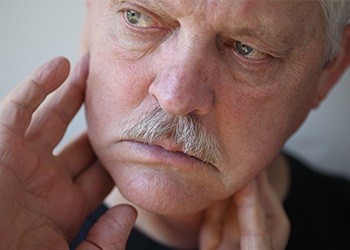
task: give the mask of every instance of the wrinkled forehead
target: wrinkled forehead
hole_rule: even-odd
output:
[[[108,0],[113,4],[127,3],[140,4],[155,10],[164,11],[177,18],[200,15],[207,20],[215,20],[227,23],[227,22],[234,21],[230,18],[235,18],[237,14],[248,15],[255,15],[258,17],[265,19],[270,19],[281,18],[285,20],[300,21],[300,18],[306,18],[320,13],[320,5],[319,0]]]
[[[215,33],[221,33],[254,37],[270,43],[287,47],[291,49],[296,46],[305,45],[313,39],[318,39],[323,43],[325,38],[324,22],[319,0],[108,0],[110,1],[101,0],[102,4],[113,6],[125,4],[137,5],[164,18],[175,20],[188,28],[192,27],[196,29],[205,31],[210,29]]]

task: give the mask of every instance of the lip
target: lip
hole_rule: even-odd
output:
[[[165,143],[163,147],[159,142],[152,144],[136,141],[125,140],[120,142],[119,142],[126,150],[129,157],[131,156],[131,160],[136,162],[154,166],[169,167],[179,171],[192,171],[198,168],[202,169],[209,166],[215,168],[211,164],[204,162],[199,159],[181,152],[177,147],[169,147],[169,144]]]

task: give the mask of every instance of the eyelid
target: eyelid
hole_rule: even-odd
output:
[[[125,21],[130,25],[134,27],[141,28],[153,28],[158,26],[158,24],[153,18],[148,15],[145,14],[131,9],[126,9],[128,10],[123,11]],[[133,13],[137,13],[139,20],[138,18],[138,23],[132,23],[129,19],[129,14],[133,15],[131,14]]]
[[[239,54],[242,56],[248,59],[257,60],[262,60],[268,58],[266,57],[270,57],[270,55],[257,49],[252,46],[245,44],[241,42],[239,43],[241,43],[253,49],[254,52],[252,52],[253,55],[243,55]],[[240,41],[236,41],[236,46],[237,44],[237,43]],[[254,55],[258,55],[259,56],[254,57]],[[238,54],[237,48],[234,49],[237,51]],[[257,57],[259,58],[256,58]]]
[[[282,60],[289,55],[292,50],[292,48],[285,43],[287,42],[279,41],[268,41],[265,39],[254,35],[244,34],[248,32],[246,32],[238,30],[239,31],[233,32],[229,32],[231,33],[224,32],[220,34],[219,41],[224,42],[229,40],[242,42],[247,45],[259,50],[260,51],[267,54],[272,57],[277,59],[281,59]]]
[[[161,24],[151,15],[142,11],[137,8],[133,7],[128,7],[126,6],[119,9],[119,10],[123,15],[124,20],[129,24],[127,25],[129,25],[134,28],[138,28],[138,26],[132,24],[126,20],[126,15],[127,11],[134,11],[138,13],[140,13],[140,15],[144,15],[145,17],[149,18],[150,22],[150,24],[149,26],[139,27],[140,28],[156,28],[161,27]]]
[[[229,39],[223,43],[225,45],[230,47],[230,49],[233,49],[235,54],[240,58],[243,60],[248,61],[260,63],[259,62],[265,61],[268,59],[273,58],[273,56],[267,53],[256,48],[256,47],[244,42],[232,39]],[[237,43],[241,43],[245,45],[250,47],[258,53],[262,55],[263,58],[256,58],[242,55],[237,51],[236,46]]]
[[[128,10],[132,10],[138,12],[142,14],[150,17],[157,25],[158,26],[150,27],[148,28],[171,28],[174,26],[174,22],[170,22],[170,21],[166,19],[161,17],[155,13],[144,8],[144,7],[134,4],[130,3],[122,2],[119,7],[119,12],[124,12]]]

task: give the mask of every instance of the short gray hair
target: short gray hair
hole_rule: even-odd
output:
[[[336,55],[338,51],[341,41],[343,30],[345,26],[349,23],[350,19],[350,0],[319,0],[323,14],[325,18],[326,44],[325,59],[327,61],[333,59]]]

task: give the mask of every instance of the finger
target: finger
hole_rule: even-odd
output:
[[[219,201],[214,204],[204,212],[203,219],[200,230],[199,243],[199,249],[204,250],[208,250],[217,249],[221,241],[225,214],[227,207],[227,200],[222,200],[224,201]]]
[[[101,204],[104,199],[110,192],[114,186],[114,183],[111,177],[103,167],[99,161],[96,161],[92,164],[79,175],[75,179],[75,184],[79,185],[85,195],[89,209],[89,213],[93,211]]]
[[[260,192],[262,202],[267,220],[267,224],[269,228],[271,235],[276,236],[278,235],[278,237],[272,237],[272,244],[275,249],[285,249],[286,245],[288,241],[290,230],[290,225],[289,220],[286,214],[278,197],[272,188],[268,180],[266,172],[262,172],[257,178],[257,182],[258,188]]]
[[[33,113],[43,101],[49,93],[53,91],[61,85],[68,76],[70,64],[66,58],[59,57],[49,61],[40,67],[27,79],[13,90],[1,101],[0,108],[0,129],[8,130],[19,135],[24,136],[31,119]]]
[[[137,214],[136,210],[132,207],[128,205],[119,205],[119,206],[112,208],[105,213],[97,222],[91,229],[86,239],[76,250],[85,250],[89,249],[94,250],[94,249],[117,250],[125,249],[127,240],[129,235],[136,220]]]
[[[54,148],[62,138],[68,125],[80,108],[83,102],[86,82],[88,73],[89,57],[87,53],[77,64],[65,84],[64,84],[44,102],[34,114],[33,118],[28,130],[26,137],[30,140],[34,140],[42,144],[46,148],[52,151]]]
[[[229,200],[229,206],[226,213],[224,221],[223,230],[223,234],[219,249],[222,250],[227,249],[231,250],[240,249],[240,230],[239,223],[237,215],[237,208],[233,198],[232,196]]]
[[[272,249],[270,235],[267,226],[264,210],[262,206],[259,193],[256,182],[254,179],[245,186],[234,195],[235,200],[237,208],[237,214],[239,222],[240,230],[240,241],[241,249]]]
[[[66,146],[57,154],[57,158],[61,161],[64,169],[70,176],[75,177],[91,164],[96,157],[94,152],[89,141],[87,134],[85,132],[76,139],[71,142]]]

